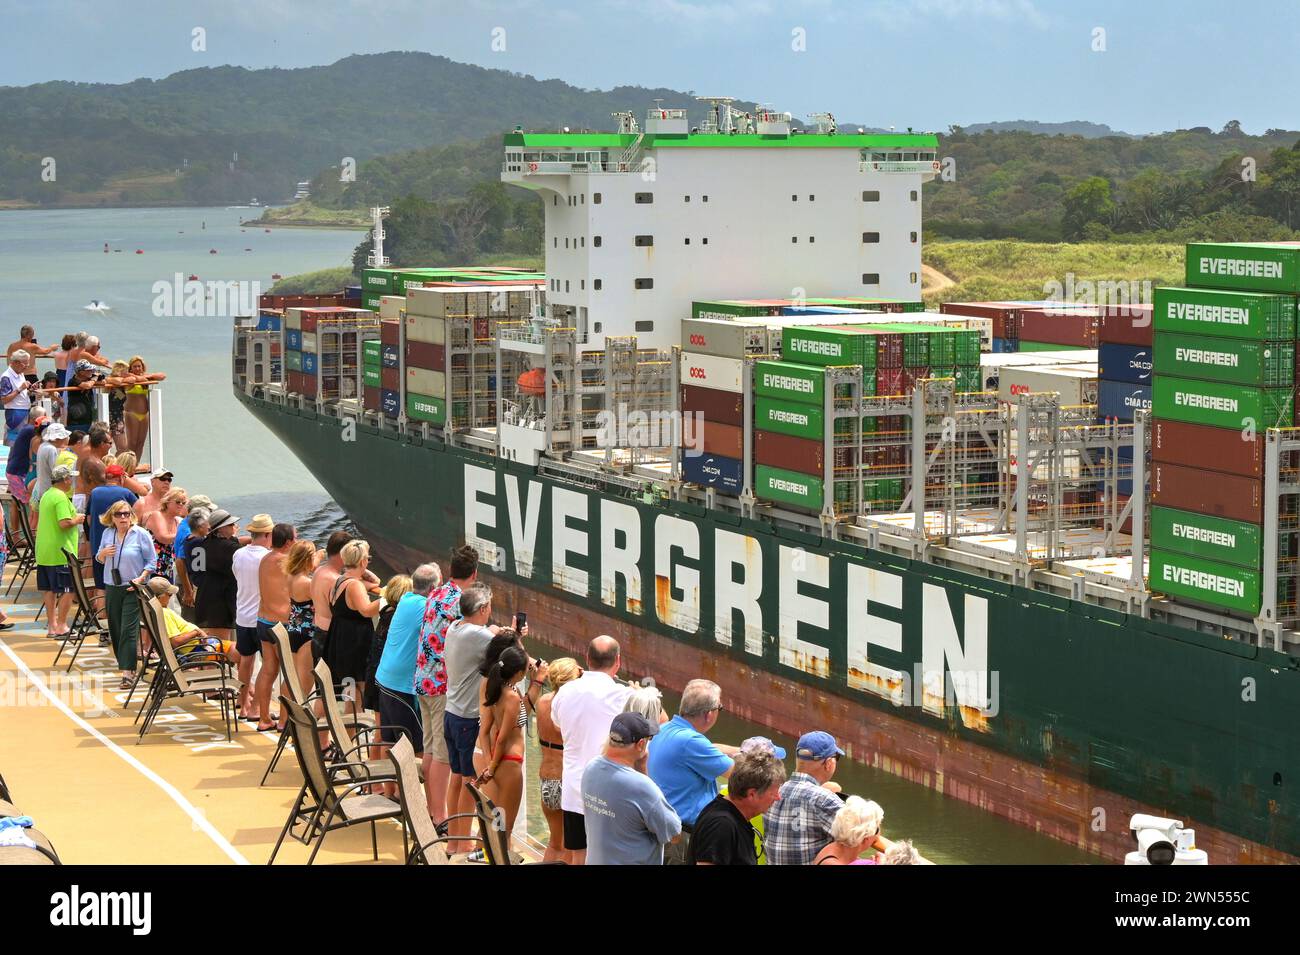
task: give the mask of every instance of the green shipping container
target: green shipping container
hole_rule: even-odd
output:
[[[862,435],[869,436],[873,434],[877,431],[877,418],[874,416],[865,416],[861,419]],[[852,430],[851,419],[845,418],[840,418],[835,421],[834,433],[837,435],[852,435]]]
[[[815,510],[821,510],[824,498],[823,482],[821,478],[759,464],[755,469],[755,493],[758,498]]]
[[[873,368],[876,344],[874,335],[854,330],[813,326],[787,326],[782,329],[782,356],[785,360],[815,365],[830,366],[859,365]]]
[[[393,287],[392,282],[392,271],[385,269],[365,269],[362,273],[361,285],[363,296],[367,294],[385,295],[390,293]]]
[[[1153,417],[1239,430],[1251,425],[1258,431],[1271,427],[1291,427],[1293,420],[1294,392],[1292,388],[1254,388],[1231,383],[1188,379],[1157,375],[1154,379],[1152,413]]]
[[[954,333],[956,337],[956,348],[955,365],[979,365],[981,350],[980,332],[974,330],[956,330]]]
[[[297,350],[286,350],[284,353],[284,362],[286,370],[300,372],[303,370],[302,352]]]
[[[408,393],[406,401],[406,411],[408,418],[440,424],[444,423],[446,419],[446,404],[445,399],[412,393]]]
[[[1151,547],[1252,569],[1260,569],[1262,558],[1261,528],[1256,524],[1153,505],[1151,509],[1150,535]]]
[[[1150,553],[1148,584],[1150,590],[1252,615],[1258,614],[1261,601],[1261,576],[1258,571],[1153,548]]]
[[[1193,286],[1293,293],[1300,293],[1300,245],[1276,243],[1189,243],[1186,248],[1186,283]]]
[[[372,339],[363,341],[363,361],[368,362],[372,361],[377,364],[381,363],[382,353],[382,349],[381,342],[377,339]]]
[[[361,307],[374,311],[378,311],[380,307],[380,300],[383,295],[388,293],[368,293],[363,290],[361,300]]]
[[[363,384],[368,387],[382,387],[381,375],[381,371],[379,367],[373,367],[367,364],[363,369]]]
[[[1154,371],[1158,374],[1238,383],[1258,387],[1287,387],[1295,381],[1295,342],[1266,342],[1203,336],[1192,336],[1163,333],[1155,336],[1154,355]]]
[[[1224,291],[1214,289],[1157,287],[1154,292],[1153,325],[1157,337],[1163,332],[1247,339],[1259,341],[1292,340],[1296,337],[1296,300],[1292,296],[1255,292]]]
[[[955,370],[955,388],[958,393],[975,393],[983,390],[983,377],[981,367],[977,365],[960,365]]]
[[[790,362],[761,361],[755,363],[754,393],[759,396],[823,405],[824,400],[824,368]]]
[[[755,403],[755,418],[754,427],[759,430],[771,431],[821,441],[825,435],[823,409],[816,405],[759,397]]]
[[[770,315],[774,307],[753,305],[730,301],[694,301],[692,305],[692,318],[729,317],[761,317]]]

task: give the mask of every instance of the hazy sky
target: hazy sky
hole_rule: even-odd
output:
[[[949,124],[1024,118],[1048,121],[1087,119],[1136,133],[1239,119],[1248,130],[1300,127],[1299,3],[1294,0],[1260,0],[1242,5],[1215,0],[693,0],[466,0],[454,3],[398,0],[0,0],[0,86],[59,80],[115,83],[205,66],[294,67],[329,63],[350,54],[414,48],[462,61],[600,89],[626,84],[669,87],[767,102],[801,116],[818,109],[871,125],[943,129]],[[191,49],[193,28],[206,30],[206,52]]]

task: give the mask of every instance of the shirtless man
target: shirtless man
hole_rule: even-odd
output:
[[[151,476],[149,493],[139,498],[134,506],[138,522],[143,526],[149,514],[161,508],[162,504],[162,498],[172,489],[173,475],[171,471],[165,470]]]
[[[271,694],[274,683],[279,674],[278,646],[272,629],[276,624],[287,625],[290,612],[290,582],[283,569],[284,558],[296,539],[296,528],[290,523],[276,523],[271,533],[271,550],[261,558],[258,569],[259,589],[259,605],[257,619],[257,630],[262,659],[261,668],[257,675],[254,696],[259,715],[259,726],[269,726],[273,721],[271,715]],[[288,713],[280,712],[278,722],[279,729],[283,730]]]
[[[32,359],[26,371],[26,379],[34,384],[39,378],[35,373],[35,358],[48,356],[58,349],[58,345],[42,346],[36,343],[34,326],[25,325],[21,327],[19,339],[9,344],[6,353],[6,358],[12,355],[15,351],[22,350],[26,351]]]
[[[90,493],[96,488],[106,483],[106,466],[104,460],[112,449],[111,436],[105,430],[93,429],[85,443],[85,453],[79,452],[78,473],[75,486],[74,507],[79,499],[83,502],[88,501]]]

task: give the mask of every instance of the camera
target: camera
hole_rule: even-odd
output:
[[[1180,820],[1139,813],[1132,815],[1129,826],[1138,849],[1128,853],[1125,859],[1125,865],[1208,865],[1208,856],[1204,851],[1195,848],[1195,830],[1184,829]]]
[[[119,587],[123,586],[120,570],[116,568],[111,568],[112,581],[113,585]]]

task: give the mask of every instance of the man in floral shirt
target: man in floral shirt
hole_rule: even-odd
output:
[[[466,545],[454,550],[451,555],[449,579],[429,595],[418,639],[414,688],[421,712],[424,745],[423,766],[427,799],[432,817],[437,823],[445,820],[450,778],[449,754],[444,729],[447,677],[443,656],[447,631],[461,616],[459,605],[462,591],[477,581],[479,554],[473,547]]]

